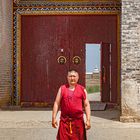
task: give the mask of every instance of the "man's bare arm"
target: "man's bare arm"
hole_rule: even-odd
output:
[[[90,129],[91,126],[90,121],[90,114],[91,116],[90,106],[89,102],[87,98],[87,92],[88,91],[84,90],[86,95],[86,99],[84,101],[84,107],[86,115],[86,127],[85,125],[86,129]]]
[[[56,118],[59,108],[60,104],[61,96],[61,88],[59,88],[56,98],[54,104],[52,114],[52,127],[56,128],[58,124]]]

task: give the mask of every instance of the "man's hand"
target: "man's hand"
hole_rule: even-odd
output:
[[[91,128],[90,121],[91,120],[87,120],[85,124],[86,131],[87,130]]]
[[[61,88],[59,88],[56,98],[54,104],[52,114],[52,127],[57,128],[58,124],[56,120],[56,117],[59,109],[61,98]]]
[[[52,127],[57,128],[58,124],[56,120],[57,119],[52,119]]]

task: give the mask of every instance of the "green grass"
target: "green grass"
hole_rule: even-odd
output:
[[[88,93],[88,94],[98,92],[100,92],[100,85],[95,85],[91,86],[87,86],[86,89]]]

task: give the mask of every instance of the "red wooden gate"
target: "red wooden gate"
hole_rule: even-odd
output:
[[[84,85],[85,81],[85,76],[84,47],[83,43],[77,36],[77,39],[72,36],[70,37],[74,28],[72,27],[78,23],[72,21],[72,16],[22,16],[21,21],[21,26],[22,30],[21,35],[21,90],[20,101],[21,105],[26,106],[44,106],[48,105],[48,102],[52,104],[55,98],[58,88],[63,84],[67,82],[66,78],[68,69],[75,69],[79,72],[80,76],[79,82]],[[80,30],[80,27],[77,27],[77,30]],[[74,41],[69,41],[70,39]],[[78,48],[74,46],[78,46]]]
[[[39,105],[44,106],[49,103],[53,103],[55,97],[58,89],[60,85],[66,83],[66,77],[68,69],[75,69],[79,72],[80,76],[79,84],[85,85],[85,46],[86,42],[94,43],[95,42],[100,42],[101,40],[105,40],[105,42],[109,42],[113,41],[114,45],[113,50],[113,60],[117,62],[116,57],[116,23],[116,15],[110,15],[104,16],[98,15],[50,15],[22,15],[21,18],[21,84],[21,88],[20,101],[21,105]],[[102,43],[102,77],[105,77],[102,80],[102,96],[102,101],[109,101],[110,97],[109,93],[110,83],[108,82],[110,78],[108,65],[109,61],[108,50],[108,44]],[[116,74],[115,70],[117,66],[113,64],[112,73]],[[118,100],[115,92],[111,92],[115,95],[114,102]],[[114,88],[116,88],[117,84],[113,84]],[[114,82],[116,83],[116,75]],[[57,62],[60,60],[62,62]]]

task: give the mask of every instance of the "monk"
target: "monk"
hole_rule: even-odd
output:
[[[52,127],[57,128],[58,124],[56,119],[57,113],[60,106],[61,112],[59,127],[57,137],[56,139],[59,140],[87,140],[86,131],[86,130],[90,129],[91,125],[90,124],[90,106],[89,102],[87,98],[87,93],[86,89],[82,86],[78,84],[79,75],[77,71],[73,70],[70,70],[67,76],[68,84],[62,85],[59,89],[54,103],[52,115]],[[84,108],[86,116],[86,120],[84,120],[83,115],[83,108]]]

